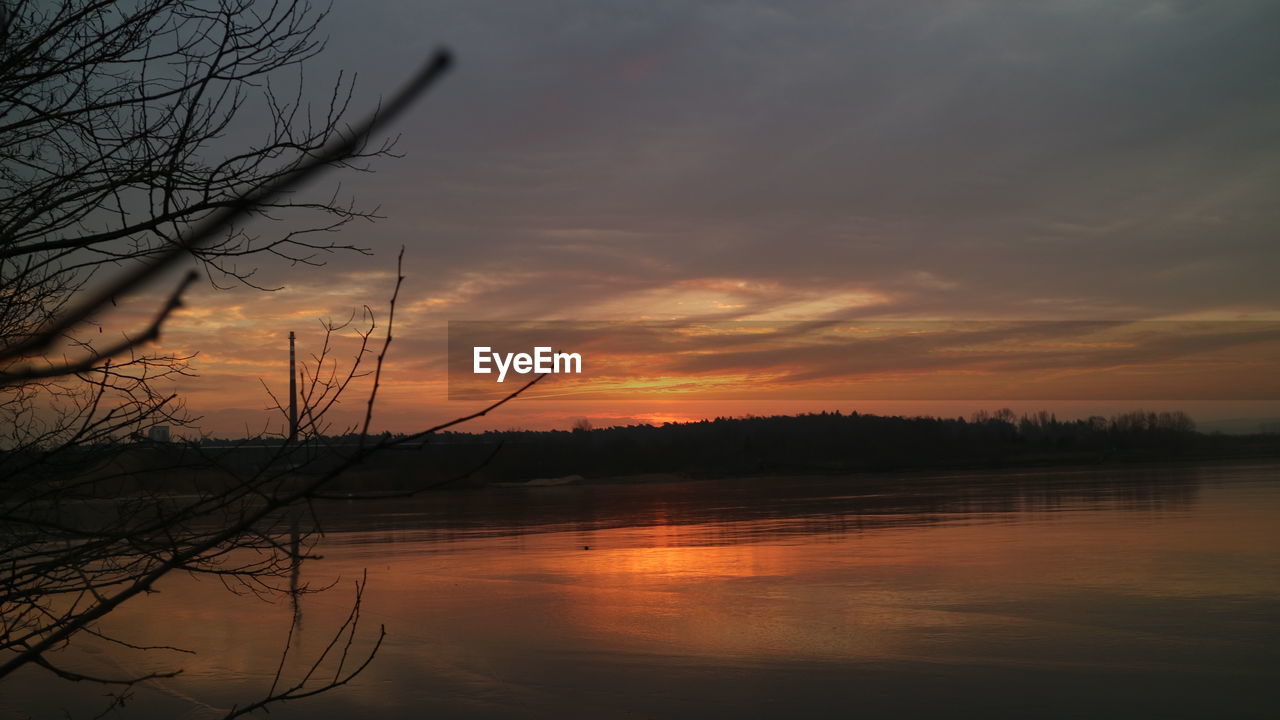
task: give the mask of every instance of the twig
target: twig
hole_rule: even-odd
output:
[[[366,413],[360,435],[360,447],[363,447],[368,434],[377,393],[379,389],[382,370],[387,351],[393,339],[393,332],[396,303],[401,286],[405,278],[402,271],[403,258],[405,249],[402,244],[397,259],[397,280],[390,300],[387,327],[382,348],[377,357],[373,379],[373,385],[368,398]]]
[[[349,132],[346,137],[319,152],[309,160],[234,200],[210,214],[187,237],[174,241],[173,247],[105,286],[72,309],[52,319],[42,328],[27,339],[0,352],[0,363],[29,356],[47,348],[68,330],[91,317],[115,298],[126,296],[178,262],[191,251],[203,246],[220,231],[256,208],[289,191],[327,166],[340,162],[352,155],[373,131],[386,125],[436,82],[452,64],[452,57],[448,50],[439,50],[430,59],[410,82],[395,95],[385,109],[374,113]]]
[[[190,270],[142,334],[132,338],[128,338],[104,350],[94,351],[80,361],[51,366],[46,368],[20,367],[15,371],[0,371],[0,387],[28,382],[36,380],[65,376],[90,370],[98,363],[104,360],[109,360],[136,347],[159,338],[161,326],[173,311],[183,306],[182,295],[186,290],[198,277],[196,272]]]

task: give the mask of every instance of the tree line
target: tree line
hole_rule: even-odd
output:
[[[510,431],[446,436],[455,444],[442,446],[442,454],[469,443],[501,444],[502,450],[483,471],[493,477],[552,477],[578,473],[587,477],[650,473],[714,475],[895,470],[913,468],[1010,465],[1118,458],[1152,459],[1181,456],[1194,452],[1203,436],[1195,432],[1195,422],[1184,412],[1128,412],[1108,417],[1062,420],[1047,412],[1016,416],[1011,410],[1003,409],[962,418],[884,416],[855,412],[824,412],[795,415],[722,417],[694,422],[558,431]]]
[[[1006,408],[955,418],[886,416],[840,411],[791,415],[724,417],[691,422],[593,428],[581,421],[573,430],[508,430],[477,433],[447,432],[372,459],[339,481],[341,492],[390,491],[430,485],[466,486],[580,475],[587,479],[653,474],[671,474],[696,477],[872,472],[917,469],[982,468],[1113,462],[1183,460],[1280,455],[1280,436],[1230,436],[1197,432],[1194,420],[1187,413],[1136,411],[1066,420],[1046,411],[1019,415]],[[317,451],[336,463],[355,447],[358,437],[327,436]],[[228,454],[244,453],[231,440],[205,440],[206,449],[225,447]]]

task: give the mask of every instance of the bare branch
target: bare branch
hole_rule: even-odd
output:
[[[271,182],[239,197],[216,211],[196,226],[191,233],[168,250],[92,294],[73,308],[46,323],[39,331],[26,340],[0,351],[0,363],[43,351],[65,333],[94,315],[114,298],[130,294],[189,254],[207,243],[224,228],[323,169],[348,157],[377,129],[385,126],[433,84],[452,64],[450,52],[442,50],[437,52],[405,87],[398,92],[384,110],[374,113],[335,143],[296,168],[278,176]]]

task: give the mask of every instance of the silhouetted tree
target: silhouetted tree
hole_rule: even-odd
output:
[[[435,466],[461,468],[483,456],[486,447],[503,446],[503,453],[485,468],[489,479],[505,481],[579,474],[592,477],[656,473],[673,473],[706,476],[874,471],[913,468],[987,467],[1015,465],[1163,459],[1200,446],[1210,453],[1229,449],[1208,447],[1186,413],[1125,412],[1108,420],[1100,417],[1063,421],[1050,412],[1037,412],[1010,423],[1012,411],[978,411],[971,423],[962,418],[888,417],[853,412],[728,418],[691,422],[561,431],[510,431],[451,435],[449,444],[428,451]]]
[[[296,442],[267,443],[252,469],[229,467],[190,444],[141,449],[128,442],[156,424],[181,425],[187,420],[179,398],[156,391],[158,379],[189,372],[188,357],[153,353],[149,348],[197,275],[174,281],[144,328],[112,329],[110,310],[190,259],[214,286],[237,283],[255,287],[255,259],[273,255],[295,264],[318,265],[328,252],[366,252],[330,234],[353,220],[372,220],[375,214],[334,193],[310,197],[294,192],[303,180],[326,168],[363,170],[365,159],[392,155],[391,141],[370,142],[370,136],[447,68],[448,54],[434,56],[400,94],[361,123],[347,117],[352,85],[340,76],[313,111],[301,70],[325,46],[316,29],[325,14],[305,2],[236,0],[60,0],[0,0],[0,683],[21,668],[41,668],[67,680],[98,682],[113,688],[111,704],[122,704],[134,684],[172,673],[106,677],[63,665],[57,651],[88,636],[103,637],[100,620],[174,571],[213,575],[230,587],[268,596],[297,596],[287,579],[307,549],[283,518],[288,507],[320,496],[331,480],[371,451],[422,437],[368,438],[399,282],[384,323],[367,311],[348,371],[330,373],[327,343],[304,387],[303,429]],[[314,456],[309,447],[327,428],[324,411],[364,372],[375,376],[356,451],[310,475],[300,475]],[[358,622],[360,585],[352,614],[338,632],[349,640],[331,647],[301,679],[277,678],[271,689],[228,717],[344,684],[371,658],[348,657]],[[207,490],[193,498],[150,488],[146,475],[166,477],[187,471],[208,479]],[[339,669],[321,678],[316,669],[326,661]],[[156,650],[111,638],[134,651]]]

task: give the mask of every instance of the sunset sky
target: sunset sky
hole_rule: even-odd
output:
[[[405,245],[405,276],[376,426],[408,432],[475,408],[446,398],[445,324],[462,320],[850,320],[1280,320],[1280,205],[1274,198],[1280,183],[1280,5],[1265,0],[1212,3],[1138,0],[1011,2],[466,2],[337,3],[325,25],[330,47],[306,68],[306,82],[320,96],[339,71],[357,74],[356,109],[372,108],[440,44],[456,51],[457,69],[396,124],[402,159],[377,161],[372,174],[328,174],[310,188],[380,208],[384,221],[348,226],[336,240],[369,246],[373,256],[335,255],[319,270],[264,262],[258,281],[279,291],[196,289],[163,338],[164,349],[198,352],[195,377],[178,384],[203,431],[229,436],[272,423],[259,377],[280,391],[287,385],[287,334],[296,330],[304,356],[321,340],[319,317],[345,318],[367,304],[384,320],[399,247]],[[914,376],[917,389],[938,386],[937,403],[921,392],[858,405],[825,392],[774,398],[642,397],[589,401],[532,398],[470,427],[567,427],[583,416],[598,424],[829,409],[967,414],[979,404],[958,402],[942,381]],[[1188,391],[1187,398],[1239,400],[1253,392],[1230,384],[1269,375],[1256,357],[1249,374],[1225,370],[1222,394]],[[1217,418],[1279,414],[1272,404],[1210,403],[1201,409]],[[1074,405],[1060,395],[1041,405],[1069,414],[1114,409],[1094,396]],[[364,412],[354,393],[339,420]],[[1194,357],[1195,339],[1184,338],[1183,353]]]

